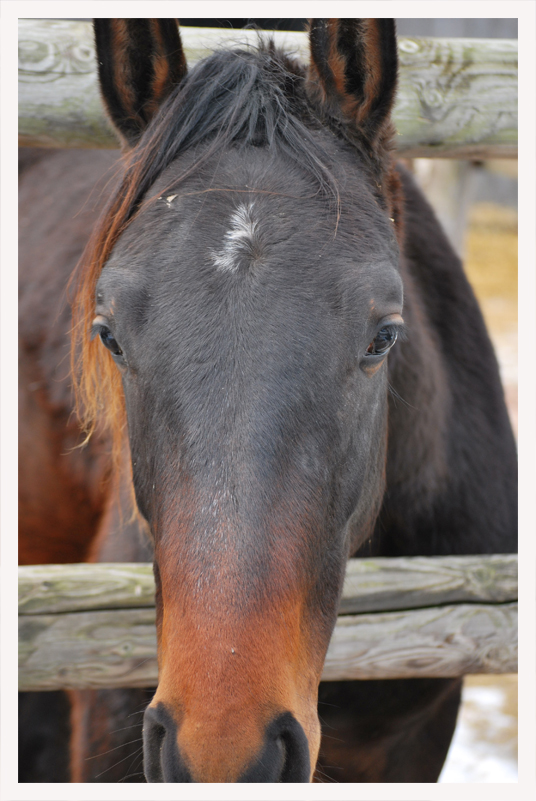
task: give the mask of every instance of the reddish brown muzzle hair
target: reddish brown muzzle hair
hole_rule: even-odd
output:
[[[317,690],[334,619],[318,616],[315,569],[300,552],[299,544],[310,536],[310,521],[304,513],[300,523],[275,516],[268,526],[247,536],[248,523],[234,515],[214,493],[195,495],[188,500],[180,498],[180,518],[158,535],[155,556],[157,584],[157,624],[159,648],[159,685],[145,717],[145,760],[149,781],[310,781],[316,762],[320,740],[320,726],[317,714]],[[202,515],[201,509],[210,509],[210,515]]]

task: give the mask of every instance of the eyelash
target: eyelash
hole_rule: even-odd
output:
[[[112,333],[109,327],[101,323],[97,323],[92,326],[90,334],[90,339],[93,339],[97,336],[99,336],[103,344],[110,352],[114,356],[123,356],[123,352]]]
[[[406,328],[404,325],[388,323],[379,329],[374,338],[370,343],[364,356],[369,357],[382,356],[387,354],[395,344],[398,339],[402,340],[406,338]],[[387,340],[387,346],[382,350],[374,350],[375,341],[379,339],[382,332],[389,332],[389,337]],[[387,339],[384,335],[383,340]]]

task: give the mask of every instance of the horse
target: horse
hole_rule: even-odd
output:
[[[471,554],[516,551],[516,452],[494,355],[478,305],[459,260],[408,170],[395,160],[391,114],[397,87],[397,41],[393,19],[313,19],[309,24],[310,62],[304,66],[269,42],[218,50],[189,71],[176,20],[103,19],[94,21],[101,96],[122,145],[122,155],[101,151],[27,151],[21,167],[21,485],[20,562],[154,561],[159,678],[156,690],[85,690],[59,694],[54,755],[44,759],[51,732],[36,736],[23,753],[43,767],[24,780],[91,782],[437,782],[455,726],[462,683],[460,678],[320,682],[349,556]],[[45,693],[23,697],[25,737],[37,727]],[[66,288],[81,256],[71,305],[65,301]],[[68,331],[72,330],[72,376],[68,366]],[[76,405],[85,434],[84,448],[73,409]]]

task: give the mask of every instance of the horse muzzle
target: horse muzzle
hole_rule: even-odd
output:
[[[300,783],[309,782],[311,777],[311,762],[308,742],[302,726],[290,711],[278,715],[265,727],[261,748],[239,769],[233,759],[233,745],[229,743],[229,762],[225,765],[225,760],[220,758],[214,763],[210,738],[201,743],[205,756],[197,754],[194,767],[186,748],[181,743],[181,731],[164,705],[160,703],[145,711],[143,736],[144,748],[144,769],[148,783],[220,782],[267,783],[289,782]],[[217,750],[222,749],[219,742]]]

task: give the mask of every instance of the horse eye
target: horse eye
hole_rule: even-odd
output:
[[[366,352],[369,355],[381,355],[386,353],[395,344],[397,337],[397,331],[395,327],[391,326],[386,326],[379,331],[373,341],[369,345]]]
[[[112,354],[112,355],[119,356],[123,353],[120,347],[109,329],[105,327],[101,327],[99,334],[102,342],[105,346]]]

